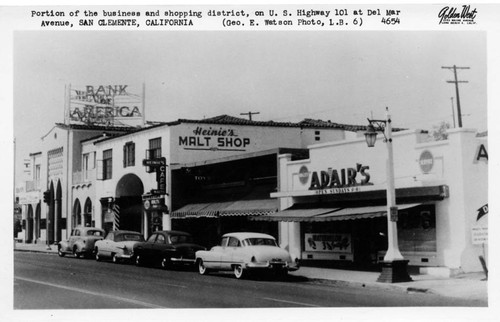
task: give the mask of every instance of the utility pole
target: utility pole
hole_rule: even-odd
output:
[[[456,128],[455,119],[455,114],[454,110],[453,97],[451,97],[452,114],[453,120],[453,124],[454,126],[452,127]]]
[[[260,114],[260,112],[250,112],[250,111],[246,113],[240,113],[240,115],[248,115],[250,121],[252,121],[252,115],[256,114]]]
[[[459,95],[458,83],[468,83],[468,81],[458,81],[457,74],[457,69],[470,69],[470,67],[458,67],[455,65],[451,66],[453,67],[447,67],[443,66],[442,69],[453,69],[455,80],[453,81],[446,81],[449,83],[454,83],[456,89],[457,107],[458,125],[460,129],[462,126],[462,118],[460,102]]]

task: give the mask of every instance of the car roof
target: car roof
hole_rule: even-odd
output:
[[[117,231],[112,231],[109,233],[120,234],[132,234],[143,235],[140,233],[135,231],[123,230],[115,230]]]
[[[276,239],[272,236],[267,234],[262,233],[248,232],[234,232],[232,233],[227,233],[222,236],[225,237],[235,237],[239,239],[256,238],[267,238]]]
[[[182,231],[170,230],[165,230],[161,231],[156,231],[151,234],[157,233],[161,233],[171,235],[184,235],[191,236],[191,234],[187,232]]]
[[[78,226],[73,229],[79,229],[85,231],[89,230],[93,230],[104,231],[103,229],[95,227],[90,227]]]

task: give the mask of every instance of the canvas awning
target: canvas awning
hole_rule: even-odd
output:
[[[230,204],[230,205],[220,212],[220,216],[255,216],[268,215],[274,213],[278,210],[278,203],[277,199],[258,199],[254,200],[238,200]]]
[[[345,220],[349,220],[379,217],[386,215],[386,206],[355,207],[351,208],[300,208],[291,206],[293,207],[269,215],[252,218],[252,220],[269,221],[284,221],[307,222],[319,222]],[[398,210],[408,209],[420,205],[417,203],[415,204],[410,204],[398,205]]]
[[[276,199],[258,199],[254,200],[240,200],[224,202],[202,203],[198,203],[188,204],[179,209],[172,212],[170,217],[173,219],[198,218],[206,217],[209,218],[215,218],[221,216],[253,216],[268,215],[277,211],[278,207]]]
[[[221,210],[225,208],[233,202],[215,202],[213,203],[198,203],[188,204],[175,211],[171,212],[171,219],[196,218],[206,217],[209,218],[216,218]]]

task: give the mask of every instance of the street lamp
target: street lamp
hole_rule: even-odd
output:
[[[404,259],[399,250],[397,232],[398,209],[396,205],[394,171],[394,164],[392,142],[392,131],[391,120],[388,108],[386,108],[386,120],[372,120],[368,119],[369,124],[367,130],[364,134],[368,147],[374,147],[378,132],[383,132],[387,149],[386,171],[387,177],[387,214],[388,248],[382,264],[382,272],[378,279],[379,282],[383,282],[390,283],[411,281],[411,277],[408,275],[407,266],[409,261]]]

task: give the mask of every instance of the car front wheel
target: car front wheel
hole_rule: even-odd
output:
[[[76,258],[80,258],[81,256],[81,255],[78,251],[77,247],[75,246],[73,249],[73,254]]]
[[[198,268],[199,274],[203,275],[207,275],[208,274],[208,270],[204,264],[203,260],[199,260],[198,263]]]
[[[246,276],[246,272],[243,268],[242,265],[235,265],[234,268],[234,274],[237,279],[241,279],[245,277]]]
[[[142,258],[138,255],[135,258],[135,265],[138,266],[142,266],[143,264]]]
[[[66,254],[62,251],[62,247],[60,246],[58,246],[58,254],[60,257],[64,257],[65,255]]]
[[[162,269],[169,269],[171,265],[171,262],[169,258],[165,257],[163,259],[162,257],[161,265]]]

